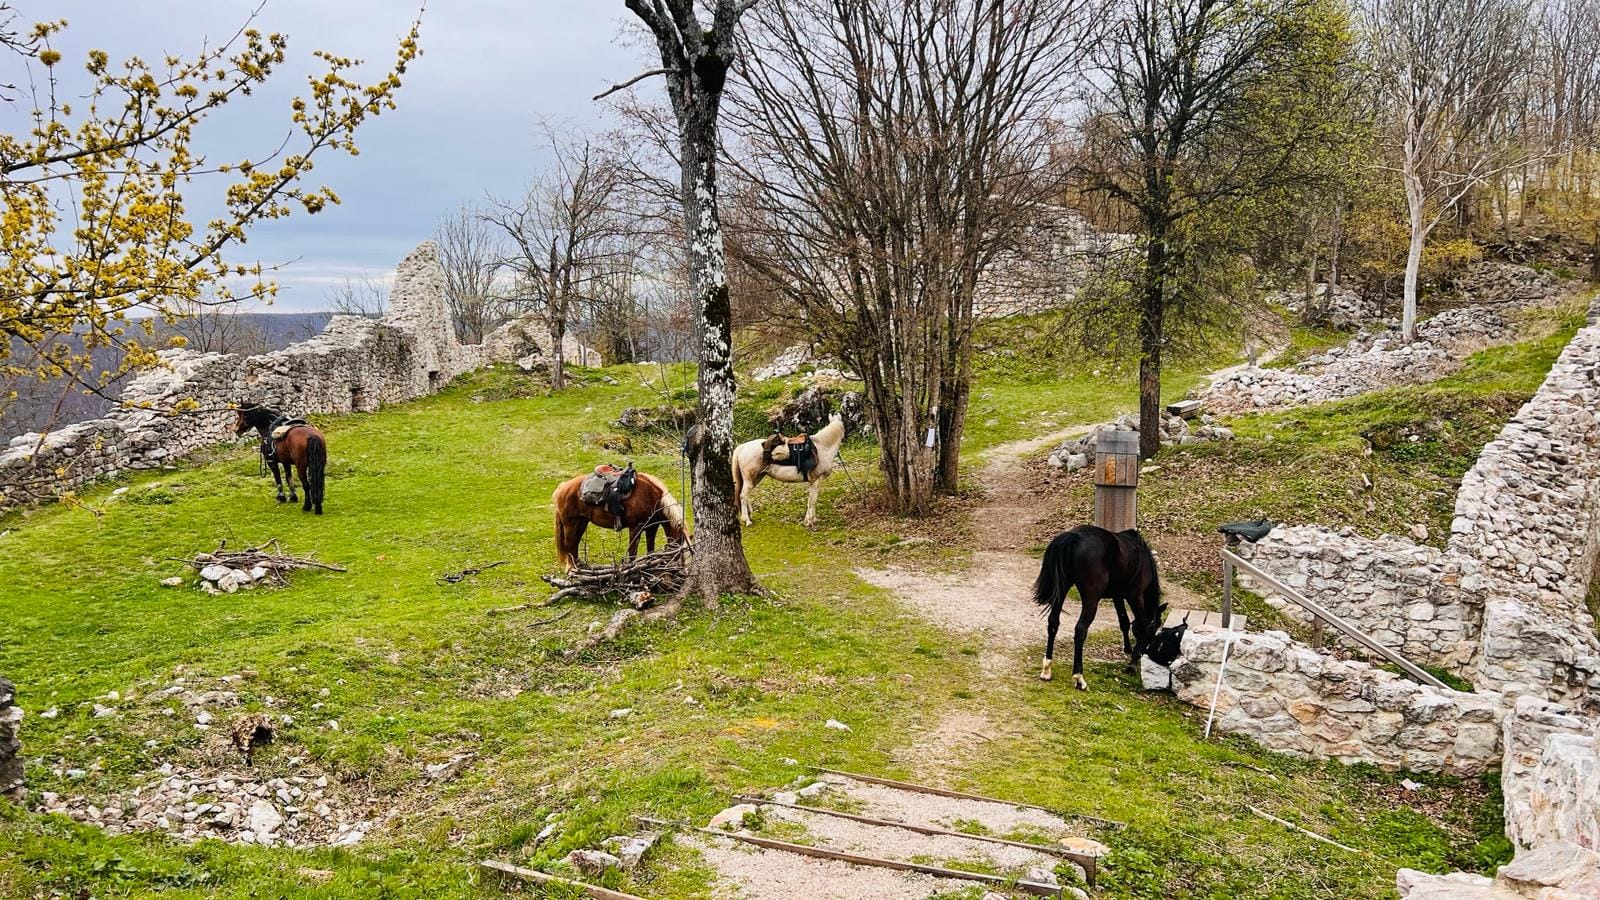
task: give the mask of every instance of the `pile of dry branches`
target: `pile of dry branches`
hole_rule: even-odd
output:
[[[637,609],[644,609],[655,597],[675,595],[684,585],[688,552],[687,545],[679,544],[657,552],[604,565],[582,562],[565,576],[545,575],[542,579],[557,589],[547,602],[552,604],[569,598],[598,599],[621,596]]]
[[[209,581],[220,580],[221,574],[216,578],[207,577],[207,569],[217,574],[217,568],[249,573],[259,569],[265,570],[262,576],[281,584],[287,584],[286,572],[303,569],[318,569],[346,573],[345,567],[284,553],[276,538],[263,544],[237,549],[228,549],[226,540],[221,541],[217,550],[210,553],[197,553],[191,558],[170,557],[169,559],[187,564]]]

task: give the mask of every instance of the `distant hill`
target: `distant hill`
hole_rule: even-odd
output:
[[[164,340],[172,334],[184,334],[193,349],[255,354],[280,349],[320,333],[332,316],[332,312],[305,312],[301,313],[236,313],[178,327],[162,326],[158,328],[159,339]],[[105,414],[111,402],[73,389],[63,398],[63,383],[30,381],[17,383],[18,398],[0,413],[0,437],[6,439],[19,434],[97,418]],[[119,363],[121,354],[113,350],[102,349],[95,352],[95,368],[102,371],[114,369]],[[119,384],[106,391],[112,397],[118,396],[121,389]]]

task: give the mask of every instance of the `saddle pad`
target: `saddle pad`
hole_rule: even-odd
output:
[[[604,502],[607,488],[614,481],[615,476],[609,477],[596,473],[586,477],[580,485],[580,498],[584,503],[595,506],[602,506]]]
[[[272,438],[275,440],[282,440],[291,430],[299,426],[291,424],[280,426],[272,430]]]

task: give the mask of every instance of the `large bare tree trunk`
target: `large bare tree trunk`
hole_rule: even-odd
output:
[[[1145,269],[1139,323],[1140,360],[1139,373],[1139,411],[1140,457],[1146,459],[1154,457],[1160,450],[1161,428],[1161,382],[1164,316],[1167,305],[1166,288],[1166,274],[1168,259],[1165,225],[1151,221],[1146,228],[1151,237],[1146,248]]]

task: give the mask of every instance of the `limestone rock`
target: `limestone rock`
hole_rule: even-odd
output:
[[[706,827],[714,829],[723,828],[736,829],[742,826],[747,817],[758,813],[757,806],[747,803],[743,803],[726,808],[714,816]]]
[[[594,878],[602,875],[609,869],[621,867],[621,860],[616,856],[603,851],[590,849],[577,849],[570,852],[565,858],[566,862],[585,875]]]

